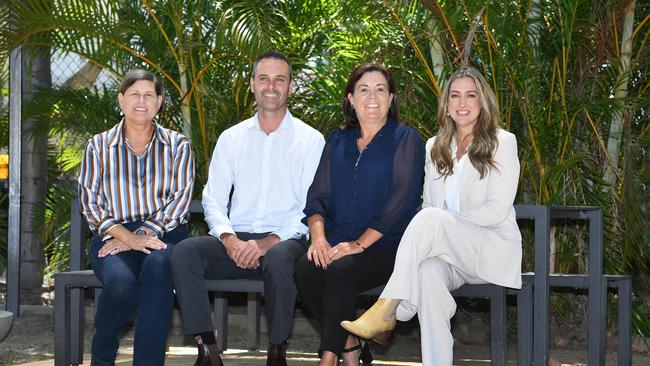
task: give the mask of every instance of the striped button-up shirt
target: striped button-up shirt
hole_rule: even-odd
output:
[[[140,221],[161,236],[187,220],[194,180],[194,162],[189,140],[179,133],[164,128],[156,124],[152,139],[142,154],[138,155],[131,149],[124,133],[122,121],[109,130],[94,136],[87,144],[82,162],[78,181],[81,212],[91,228],[104,240],[111,238],[109,230],[119,223]]]

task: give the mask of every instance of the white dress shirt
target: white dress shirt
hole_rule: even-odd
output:
[[[445,186],[445,209],[456,213],[460,212],[460,197],[461,177],[466,163],[469,159],[466,152],[459,160],[453,157],[453,174],[446,177],[447,183]]]
[[[270,232],[279,236],[281,240],[296,238],[307,233],[308,229],[301,221],[307,193],[314,176],[325,143],[322,134],[297,118],[293,118],[288,110],[278,129],[267,135],[260,127],[257,114],[224,131],[219,137],[210,163],[208,180],[203,192],[202,202],[210,235],[219,238],[221,234],[238,232],[261,233]],[[232,195],[229,213],[228,204],[232,188]]]

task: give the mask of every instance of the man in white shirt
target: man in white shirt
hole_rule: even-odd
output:
[[[250,86],[257,103],[257,114],[224,131],[219,137],[210,163],[208,181],[203,192],[203,206],[210,235],[186,239],[176,246],[172,259],[172,272],[179,305],[181,309],[184,334],[193,336],[200,352],[194,366],[209,366],[222,365],[216,344],[205,279],[260,278],[265,282],[265,301],[269,330],[268,366],[286,366],[286,344],[292,324],[294,304],[297,292],[293,278],[295,262],[306,252],[306,235],[309,229],[301,222],[307,192],[315,173],[324,144],[324,138],[319,132],[291,115],[287,107],[287,99],[292,87],[291,66],[285,55],[272,50],[258,57],[254,63]]]

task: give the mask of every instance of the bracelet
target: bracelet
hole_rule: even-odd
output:
[[[359,241],[356,240],[352,242],[354,242],[354,243],[360,247],[361,247],[362,251],[364,251],[367,249],[361,245]]]

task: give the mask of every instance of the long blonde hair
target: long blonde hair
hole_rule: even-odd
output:
[[[440,98],[438,109],[438,117],[440,128],[435,140],[431,153],[431,157],[436,166],[438,173],[445,178],[453,173],[453,163],[451,145],[456,132],[456,127],[455,123],[448,113],[448,102],[450,87],[454,80],[467,77],[474,80],[481,108],[473,132],[473,140],[467,152],[470,161],[480,174],[482,180],[492,169],[497,170],[493,155],[498,145],[496,130],[500,124],[500,115],[496,98],[492,90],[481,73],[476,69],[469,67],[464,67],[453,73],[447,82]]]

